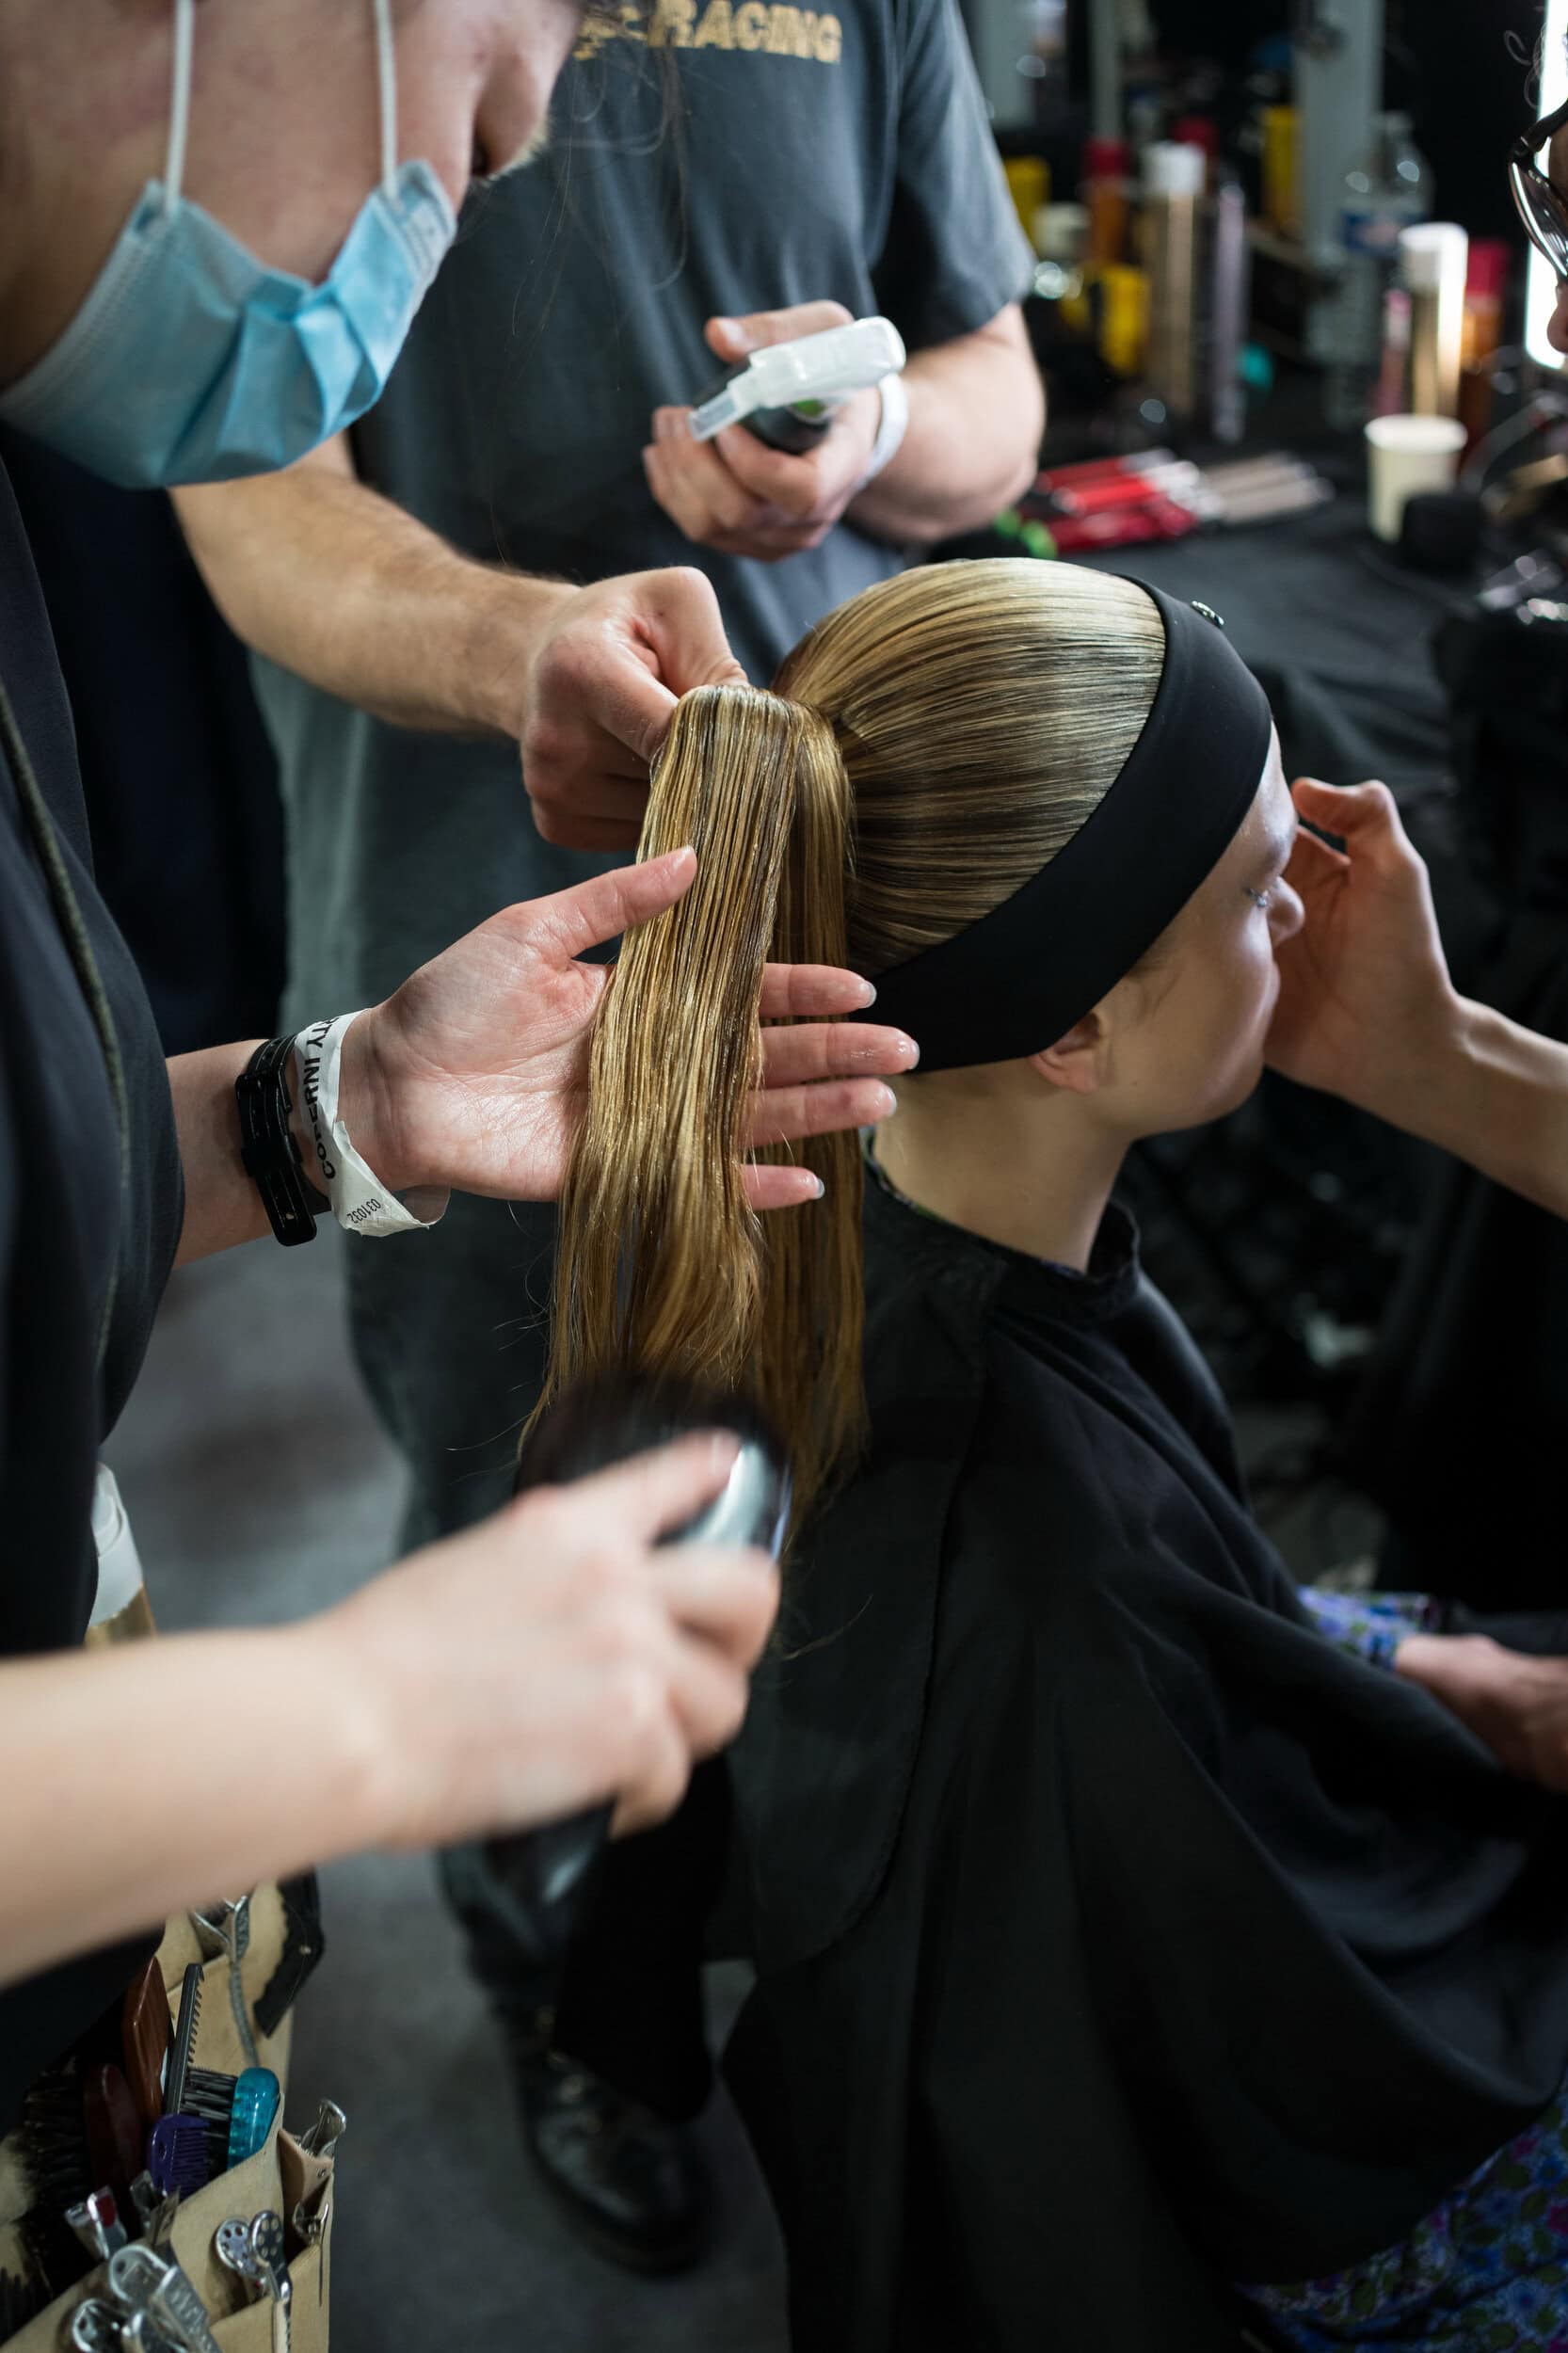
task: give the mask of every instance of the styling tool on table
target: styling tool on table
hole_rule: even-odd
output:
[[[543,1417],[523,1445],[516,1483],[517,1493],[543,1484],[565,1484],[696,1431],[733,1432],[742,1447],[723,1489],[698,1515],[662,1540],[668,1544],[753,1545],[779,1556],[788,1522],[791,1488],[784,1450],[761,1415],[748,1401],[675,1379],[624,1373],[588,1381],[570,1388]],[[569,1942],[586,1882],[607,1842],[614,1808],[606,1803],[556,1825],[488,1843],[487,1856],[536,1952],[557,1957]]]
[[[834,412],[856,391],[873,388],[902,372],[907,356],[901,335],[889,320],[874,316],[758,350],[700,395],[688,419],[693,439],[707,440],[730,424],[744,424],[756,438],[787,454],[804,454],[816,446],[830,427]]]

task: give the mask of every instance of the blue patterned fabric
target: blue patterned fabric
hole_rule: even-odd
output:
[[[1441,1605],[1426,1595],[1374,1593],[1346,1593],[1305,1585],[1298,1590],[1300,1600],[1326,1637],[1338,1647],[1379,1666],[1393,1668],[1395,1649],[1411,1634],[1441,1631]]]
[[[1420,2222],[1408,2239],[1344,2271],[1296,2285],[1245,2288],[1241,2292],[1264,2313],[1275,2337],[1303,2353],[1333,2353],[1345,2346],[1374,2346],[1382,2353],[1568,2353],[1568,2090],[1536,2123],[1483,2166]],[[1422,1594],[1341,1593],[1304,1586],[1299,1597],[1328,1641],[1373,1664],[1391,1669],[1398,1643],[1413,1633],[1440,1630],[1440,1607]]]
[[[1334,2353],[1345,2346],[1375,2346],[1379,2353],[1568,2353],[1568,2093],[1565,2089],[1538,2121],[1491,2159],[1422,2220],[1407,2240],[1349,2269],[1291,2287],[1246,2287],[1241,2293],[1264,2313],[1275,2338],[1304,2353]]]

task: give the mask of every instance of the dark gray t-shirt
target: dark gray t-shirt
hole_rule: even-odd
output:
[[[562,76],[547,156],[474,197],[384,397],[353,435],[360,475],[474,557],[584,581],[663,564],[698,562],[712,576],[737,655],[760,682],[821,614],[904,564],[904,552],[841,523],[818,549],[770,566],[694,549],[651,500],[640,464],[655,405],[689,401],[720,372],[701,335],[706,318],[826,297],[892,317],[913,351],[974,331],[1022,293],[1031,267],[992,142],[955,0],[842,0],[837,15],[749,0],[627,0],[620,33],[591,38]],[[301,1017],[378,999],[414,966],[508,901],[560,887],[608,864],[541,842],[531,821],[513,746],[411,734],[373,720],[264,664],[257,666],[264,703],[280,750],[291,815],[292,1014]]]

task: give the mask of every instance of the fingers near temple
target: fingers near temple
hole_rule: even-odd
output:
[[[1331,786],[1314,778],[1301,778],[1291,787],[1298,812],[1312,824],[1344,837],[1399,826],[1398,811],[1391,793],[1382,781],[1369,781],[1349,787]]]

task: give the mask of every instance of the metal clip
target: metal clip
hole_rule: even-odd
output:
[[[221,2353],[200,2296],[182,2266],[170,2257],[159,2255],[144,2246],[132,2245],[117,2252],[109,2265],[110,2291],[132,2314],[147,2313],[153,2326],[172,2339],[180,2353]]]
[[[69,2342],[76,2353],[122,2353],[122,2313],[102,2298],[91,2297],[77,2305],[70,2315]]]
[[[236,2032],[247,2067],[259,2065],[256,2046],[246,2004],[240,1966],[250,1943],[249,1895],[234,1899],[224,1899],[214,1915],[192,1911],[189,1916],[210,1958],[227,1956],[231,1963],[229,1996]]]
[[[268,2210],[255,2215],[250,2225],[250,2244],[276,2306],[274,2328],[275,2347],[280,2336],[282,2353],[290,2353],[292,2285],[287,2267],[284,2229],[280,2214]]]
[[[323,2161],[332,2158],[336,2145],[346,2129],[347,2119],[344,2110],[333,2101],[323,2099],[319,2104],[317,2116],[314,2121],[298,2139],[298,2145],[304,2153]]]

